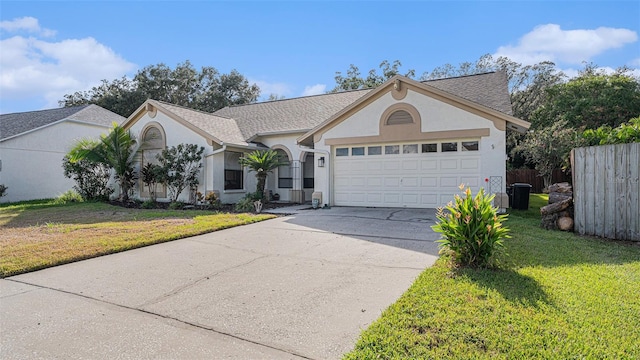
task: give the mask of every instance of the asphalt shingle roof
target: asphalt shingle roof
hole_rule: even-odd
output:
[[[0,140],[15,136],[65,119],[79,121],[101,125],[110,126],[113,122],[122,123],[125,118],[96,105],[80,105],[82,106],[69,107],[18,113],[0,114]]]
[[[156,101],[164,108],[179,117],[192,124],[198,128],[214,137],[222,142],[243,145],[247,144],[235,120],[226,117],[187,108],[159,101]]]
[[[371,91],[371,89],[344,92],[273,101],[226,107],[215,112],[214,114],[235,119],[244,138],[249,139],[254,135],[275,132],[298,131],[304,132],[311,129],[318,125]],[[434,80],[423,81],[424,84],[466,99],[510,115],[512,114],[510,99],[508,91],[506,75],[500,72],[482,74]]]
[[[512,109],[506,75],[504,72],[492,72],[488,73],[434,80],[423,81],[423,84],[431,86],[485,106],[512,116]]]
[[[218,110],[215,114],[235,119],[246,140],[255,135],[274,132],[296,131],[305,132],[326,120],[336,113],[354,102],[372,90],[370,89],[360,90],[303,97],[228,107]]]

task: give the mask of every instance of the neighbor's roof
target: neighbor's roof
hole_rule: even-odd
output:
[[[4,114],[0,115],[0,141],[29,132],[36,129],[51,125],[58,122],[68,120],[89,123],[104,126],[109,126],[114,122],[119,124],[123,122],[125,118],[101,107],[93,104],[91,105],[85,105],[44,110],[27,112]]]
[[[360,90],[303,97],[226,107],[215,112],[215,114],[235,119],[245,139],[250,139],[256,135],[281,132],[293,131],[306,132],[369,92],[372,89]]]
[[[312,129],[343,109],[356,101],[374,89],[359,90],[342,92],[273,101],[226,107],[215,112],[215,114],[235,119],[245,139],[250,139],[256,135],[281,132],[294,131],[305,132]],[[506,76],[503,72],[493,72],[474,75],[426,81],[422,83],[504,113],[511,116],[512,112]]]

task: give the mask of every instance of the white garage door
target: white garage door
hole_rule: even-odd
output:
[[[449,141],[415,144],[394,144],[339,146],[333,147],[334,200],[336,206],[399,207],[432,208],[444,205],[453,199],[454,194],[460,194],[458,187],[462,182],[475,191],[480,185],[480,154],[478,150],[479,140],[453,140]]]

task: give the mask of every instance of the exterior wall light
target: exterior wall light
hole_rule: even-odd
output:
[[[324,167],[325,165],[325,158],[323,157],[319,157],[318,160],[318,167]]]

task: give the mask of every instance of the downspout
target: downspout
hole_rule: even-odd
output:
[[[322,150],[301,146],[303,145],[298,145],[298,150],[305,152],[319,153],[326,156],[326,160],[325,162],[327,170],[327,187],[328,191],[327,196],[327,200],[326,204],[331,207],[331,184],[332,182],[330,168],[331,161],[330,160],[330,152],[326,150]]]

